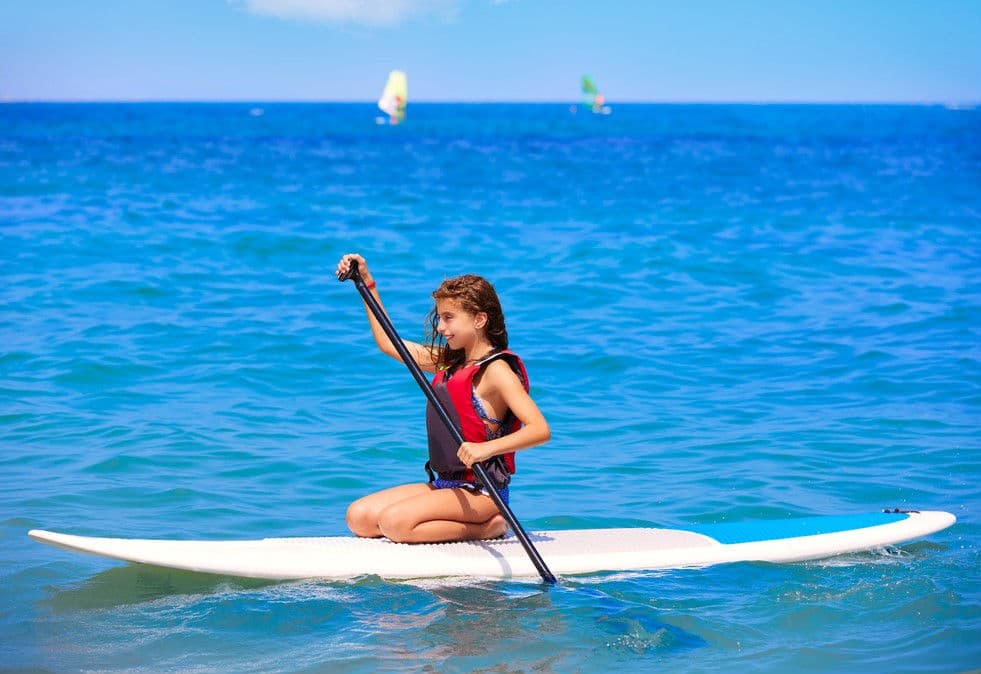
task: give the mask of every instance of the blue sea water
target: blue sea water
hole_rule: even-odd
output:
[[[413,105],[404,126],[378,126],[370,105],[0,105],[0,671],[350,672],[404,671],[961,672],[981,665],[981,110],[878,106],[617,106],[607,118],[557,105]],[[366,255],[389,313],[404,337],[422,339],[430,291],[445,277],[471,271],[491,278],[502,297],[513,347],[529,366],[533,395],[553,427],[552,443],[521,453],[510,503],[527,529],[648,525],[679,527],[766,518],[868,512],[890,507],[949,510],[960,518],[956,526],[915,543],[825,561],[785,565],[741,564],[678,571],[565,578],[550,591],[530,581],[326,582],[271,583],[131,566],[42,546],[26,538],[31,527],[94,535],[220,539],[343,534],[346,503],[375,488],[424,479],[423,400],[406,370],[375,351],[355,289],[332,276],[338,257],[352,250]]]

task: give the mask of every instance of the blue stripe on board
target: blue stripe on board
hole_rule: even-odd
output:
[[[853,515],[821,516],[768,521],[752,521],[700,525],[689,529],[725,544],[744,543],[832,533],[875,526],[900,521],[909,517],[907,513],[890,513],[882,512]]]

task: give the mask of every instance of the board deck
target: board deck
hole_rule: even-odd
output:
[[[802,561],[879,548],[921,538],[955,523],[954,515],[939,510],[808,517],[764,521],[705,524],[687,529],[629,528],[544,531],[530,533],[530,538],[553,573],[563,576],[602,572],[633,571],[706,566],[720,563],[750,561],[781,563]],[[381,539],[340,537],[277,538],[220,541],[101,538],[33,530],[28,535],[41,543],[125,561],[213,574],[280,580],[305,579],[345,579],[371,575],[389,579],[433,578],[458,576],[484,578],[534,577],[539,575],[518,540],[512,536],[497,540],[432,544],[400,544]]]

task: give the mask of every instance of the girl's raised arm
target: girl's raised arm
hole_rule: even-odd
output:
[[[387,314],[381,302],[375,282],[364,258],[359,254],[345,254],[338,263],[336,274],[339,277],[350,270],[352,260],[357,262],[361,278],[382,309]],[[368,307],[363,301],[374,340],[381,352],[401,362],[401,358],[380,324]],[[406,340],[401,340],[406,348],[420,368],[428,372],[434,372],[436,364],[429,348],[419,343]]]

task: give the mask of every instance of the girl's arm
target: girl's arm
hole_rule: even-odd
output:
[[[347,254],[342,257],[337,268],[337,275],[340,276],[349,270],[352,260],[358,262],[360,276],[383,311],[387,315],[381,300],[374,280],[363,257],[358,254]],[[376,343],[381,352],[401,362],[402,360],[385,331],[364,300],[364,306],[372,333]],[[432,355],[427,347],[419,343],[402,339],[403,343],[415,362],[426,372],[435,372],[435,363]]]
[[[478,443],[465,442],[461,445],[458,456],[468,467],[475,463],[497,455],[529,448],[549,441],[551,437],[549,425],[536,404],[525,390],[520,380],[507,363],[502,360],[496,360],[488,365],[483,375],[483,383],[488,384],[492,391],[499,395],[504,404],[524,424],[519,430],[496,439]]]

